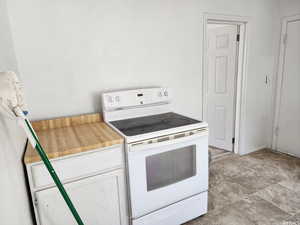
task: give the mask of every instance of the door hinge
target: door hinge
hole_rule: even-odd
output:
[[[237,42],[240,42],[240,34],[237,34],[236,39]]]
[[[287,34],[284,34],[283,39],[283,44],[286,45],[287,44],[287,40],[288,36]]]
[[[38,201],[35,197],[34,202],[34,204],[37,208],[38,204]]]
[[[235,138],[233,136],[232,140],[232,144],[235,144]]]

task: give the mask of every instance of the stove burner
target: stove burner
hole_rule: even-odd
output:
[[[111,122],[114,126],[127,136],[133,136],[152,132],[169,129],[193,124],[202,122],[197,120],[193,119],[174,113],[170,112],[171,113],[167,113],[149,116],[120,120]]]

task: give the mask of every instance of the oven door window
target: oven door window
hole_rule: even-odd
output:
[[[192,177],[196,175],[196,145],[191,145],[193,146],[188,146],[181,148],[157,154],[146,157],[146,167],[147,187],[147,191],[150,191],[179,182],[185,179]]]

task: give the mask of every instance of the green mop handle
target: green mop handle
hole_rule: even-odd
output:
[[[79,225],[84,225],[79,215],[72,202],[67,193],[60,180],[50,162],[39,141],[37,136],[34,131],[31,125],[29,120],[26,118],[24,114],[21,118],[19,117],[21,121],[21,122],[26,123],[22,125],[24,128],[29,140],[34,148],[36,149],[45,165],[52,178],[53,179],[61,194],[69,208],[74,217],[78,224]]]

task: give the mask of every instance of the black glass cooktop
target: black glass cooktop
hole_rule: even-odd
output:
[[[114,126],[127,136],[133,136],[148,133],[167,129],[174,128],[182,126],[189,125],[201,122],[197,120],[193,119],[174,113],[170,112],[171,113],[167,113],[149,116],[120,120],[111,122]]]

